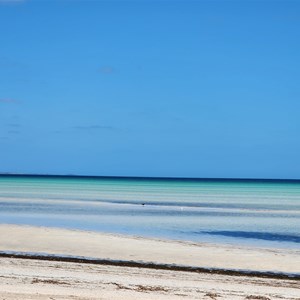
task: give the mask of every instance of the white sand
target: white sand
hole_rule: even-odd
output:
[[[154,300],[199,299],[250,300],[254,299],[269,300],[300,300],[300,281],[240,276],[234,276],[139,268],[63,262],[0,257],[0,299],[11,300],[80,300],[102,300],[132,300],[137,299]],[[6,225],[0,225],[0,251],[11,251],[32,252],[64,255],[85,256],[102,259],[125,260],[204,267],[286,272],[296,273],[300,271],[299,263],[300,251],[250,248],[166,241],[113,235],[90,232],[24,226]]]
[[[103,259],[133,261],[149,262],[161,264],[172,264],[199,267],[259,271],[266,271],[290,273],[300,273],[300,250],[274,249],[268,249],[217,245],[209,244],[168,241],[123,236],[90,232],[50,228],[9,225],[0,225],[0,251],[39,252],[58,255],[66,255],[83,256]]]
[[[243,300],[259,299],[264,300],[299,300],[300,292],[300,282],[293,280],[282,280],[250,277],[244,276],[231,276],[193,273],[187,272],[156,270],[122,267],[60,262],[54,262],[22,259],[0,258],[0,299],[11,300],[62,300],[69,299],[76,300],[80,299],[85,300],[129,300],[140,299],[147,300],[151,299],[156,300],[198,299]]]

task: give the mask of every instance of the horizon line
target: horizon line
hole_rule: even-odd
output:
[[[251,181],[272,182],[276,181],[281,182],[300,182],[300,178],[259,178],[239,177],[241,178],[235,177],[181,177],[173,176],[175,177],[163,176],[135,176],[113,175],[100,175],[66,174],[60,174],[26,173],[20,173],[0,172],[0,177],[41,177],[56,178],[80,178],[85,179],[83,178],[98,179],[123,179],[146,180],[170,180],[177,181],[181,180],[186,181]]]

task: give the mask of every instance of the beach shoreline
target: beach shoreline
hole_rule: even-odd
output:
[[[164,300],[193,299],[216,300],[220,299],[227,300],[252,300],[256,299],[267,300],[299,300],[299,281],[291,279],[287,280],[281,279],[200,273],[154,269],[147,269],[135,267],[104,265],[98,265],[87,263],[75,263],[56,261],[47,261],[18,258],[8,258],[0,257],[0,296],[7,300],[75,300],[122,300],[140,299],[151,300]]]
[[[274,300],[290,299],[299,300],[300,284],[299,264],[300,251],[296,250],[259,248],[255,247],[235,246],[163,240],[85,231],[54,228],[0,224],[0,296],[7,300],[40,299],[44,300],[99,299],[107,300],[132,299],[200,299],[249,300],[253,299]]]
[[[166,269],[175,268],[190,270],[214,270],[219,271],[224,270],[238,273],[269,274],[280,276],[289,276],[296,277],[300,276],[300,250],[292,249],[279,249],[200,243],[155,239],[87,231],[73,230],[68,229],[0,224],[0,254],[5,255],[24,255],[36,257],[41,256],[56,259],[84,259],[96,261],[108,264],[116,264],[121,263],[129,265],[139,264],[140,266],[151,265]]]
[[[231,276],[243,276],[261,278],[279,279],[288,280],[293,280],[300,281],[300,275],[298,274],[285,273],[271,272],[265,272],[244,270],[208,268],[196,267],[192,267],[180,265],[172,264],[165,264],[141,262],[134,261],[112,260],[99,259],[83,257],[79,257],[60,255],[53,255],[37,253],[26,253],[19,252],[10,251],[6,252],[0,252],[0,258],[20,259],[44,261],[57,262],[63,262],[79,264],[90,264],[97,265],[110,266],[134,268],[145,269],[164,270],[171,271],[199,273],[208,274],[213,274]]]

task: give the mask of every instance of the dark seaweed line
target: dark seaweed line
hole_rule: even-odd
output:
[[[300,281],[300,274],[291,274],[271,272],[241,270],[223,269],[213,268],[195,267],[167,264],[151,263],[131,261],[100,259],[89,258],[68,256],[48,255],[33,254],[21,253],[12,253],[0,252],[0,257],[5,258],[26,259],[47,261],[66,262],[75,263],[90,264],[112,266],[127,267],[140,268],[160,270],[179,271],[199,273],[212,274],[222,275],[237,276],[243,276],[265,278],[279,279],[290,280],[295,280]]]

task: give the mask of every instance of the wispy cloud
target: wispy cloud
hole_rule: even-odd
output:
[[[116,130],[116,128],[111,126],[97,125],[88,125],[84,126],[73,126],[73,129],[80,130],[90,131],[103,130]]]
[[[7,124],[8,127],[13,128],[19,128],[22,126],[20,124],[16,123],[11,123]]]
[[[100,73],[105,74],[111,74],[115,72],[116,71],[114,67],[110,66],[103,66],[98,69]]]
[[[8,134],[20,134],[20,131],[18,130],[10,130],[9,129]]]
[[[29,0],[0,0],[0,5],[3,4],[15,4],[27,2]]]
[[[9,104],[14,104],[19,103],[19,101],[15,99],[9,98],[0,98],[0,103]]]

